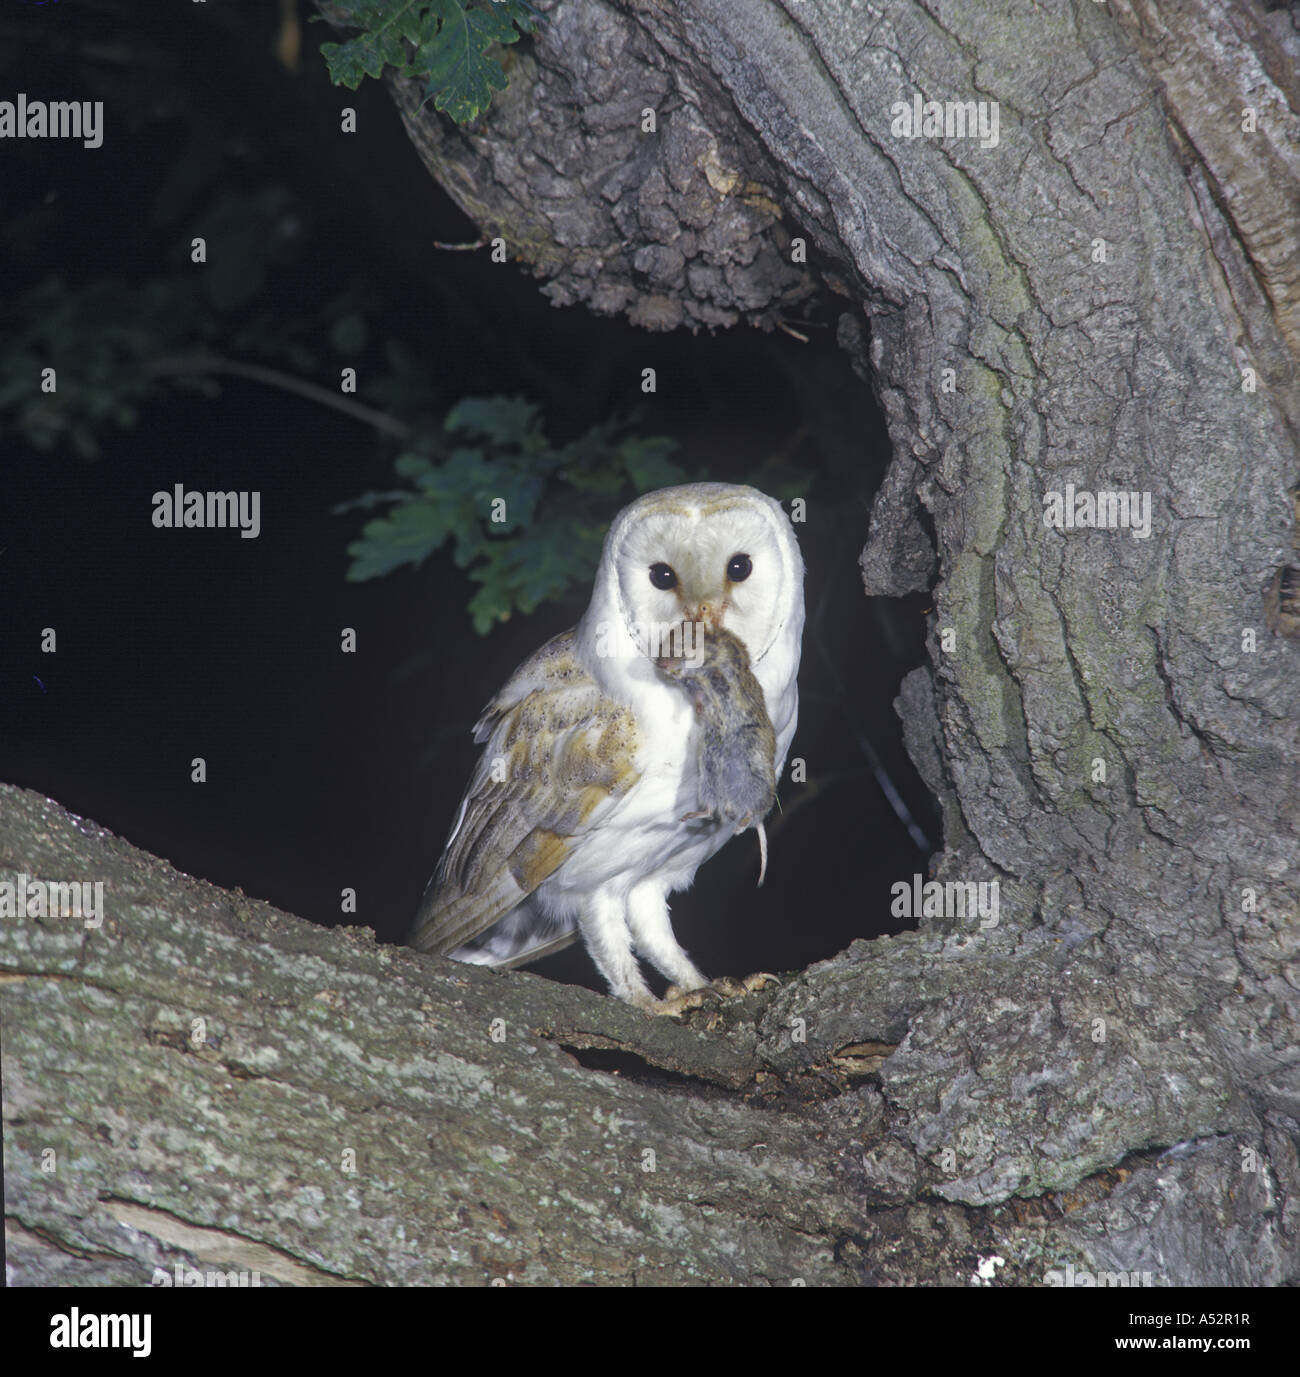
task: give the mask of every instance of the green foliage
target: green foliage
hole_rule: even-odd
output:
[[[483,634],[515,612],[530,613],[543,602],[561,596],[575,583],[591,581],[610,516],[628,495],[687,480],[687,474],[669,459],[676,443],[666,437],[620,436],[628,423],[616,420],[597,425],[569,444],[554,448],[544,434],[539,407],[521,398],[497,396],[463,399],[447,416],[443,427],[449,449],[435,461],[432,442],[406,450],[395,467],[410,487],[399,492],[364,495],[355,505],[391,504],[387,514],[366,524],[360,539],[349,547],[351,581],[364,581],[408,564],[417,565],[450,541],[455,563],[479,586],[468,606],[477,632]]]
[[[539,407],[518,397],[469,397],[450,408],[439,435],[419,419],[437,389],[427,362],[391,338],[383,343],[387,369],[374,374],[369,391],[396,417],[410,422],[414,436],[395,463],[403,488],[365,494],[337,510],[382,510],[351,547],[350,580],[368,580],[422,560],[449,543],[455,562],[478,587],[467,607],[478,633],[591,581],[608,521],[632,495],[709,476],[685,471],[672,460],[675,441],[628,432],[629,421],[609,420],[557,448],[546,437]],[[365,316],[348,293],[319,303],[307,317],[286,321],[199,276],[158,277],[136,285],[104,277],[77,288],[52,277],[0,310],[0,433],[16,432],[37,450],[67,444],[84,458],[98,457],[100,435],[107,426],[131,427],[164,381],[214,394],[218,385],[201,370],[209,354],[272,360],[310,378],[324,367],[323,343],[352,358],[370,334]],[[740,479],[784,500],[805,493],[809,478],[778,455]],[[57,392],[41,392],[41,370],[57,369]],[[259,197],[246,202],[254,224],[271,203]],[[255,263],[249,269],[260,281],[264,269]]]
[[[300,319],[276,318],[256,304],[273,272],[289,260],[297,220],[292,194],[284,186],[272,185],[249,193],[219,192],[187,228],[221,250],[200,268],[189,260],[189,235],[172,257],[173,272],[134,282],[106,275],[75,285],[53,275],[15,298],[0,300],[0,436],[14,431],[35,448],[47,451],[65,443],[84,459],[99,456],[101,435],[108,426],[133,427],[141,405],[157,392],[161,375],[178,385],[214,393],[213,380],[179,366],[182,359],[199,357],[219,346],[231,355],[271,362],[307,374],[321,367],[318,351],[303,345],[333,327],[347,334],[350,302],[346,296],[319,302]],[[42,392],[42,371],[54,368],[57,390]]]
[[[630,433],[628,421],[609,421],[557,448],[546,437],[540,408],[517,397],[471,397],[447,408],[455,394],[439,369],[440,347],[423,352],[390,335],[363,279],[323,290],[294,287],[311,214],[295,194],[277,180],[233,192],[215,177],[212,163],[184,158],[156,196],[158,226],[139,256],[142,266],[167,261],[168,271],[140,277],[47,278],[21,294],[0,295],[0,455],[17,439],[42,452],[65,446],[87,459],[97,458],[107,431],[135,426],[149,403],[172,387],[218,396],[223,372],[300,392],[302,382],[336,379],[338,359],[360,365],[366,380],[365,401],[408,430],[393,492],[368,492],[345,507],[372,517],[352,549],[351,579],[368,579],[423,560],[444,546],[475,587],[468,609],[479,633],[590,582],[609,520],[633,494],[717,474],[687,473],[672,460],[673,441]],[[36,280],[46,237],[58,231],[58,201],[0,221],[0,254]],[[777,453],[750,475],[724,474],[783,499],[802,494],[808,479]],[[191,241],[198,236],[208,242],[208,262],[193,263]],[[57,373],[57,390],[42,391],[44,369]],[[331,404],[327,388],[318,385],[319,400]],[[292,313],[272,303],[294,300]]]
[[[492,90],[503,90],[507,82],[502,65],[488,51],[493,44],[507,45],[516,42],[521,33],[532,33],[543,16],[524,0],[482,0],[482,7],[476,7],[468,0],[353,0],[336,7],[343,22],[362,31],[344,42],[323,44],[321,48],[332,82],[356,90],[365,76],[380,77],[386,67],[425,80],[425,98],[460,124],[473,120],[489,106]]]
[[[84,459],[99,456],[97,433],[110,423],[123,428],[135,425],[139,405],[153,386],[141,363],[158,349],[160,341],[172,342],[186,331],[187,296],[192,304],[193,292],[177,293],[158,281],[139,289],[114,278],[99,279],[78,291],[54,276],[23,294],[6,314],[0,344],[0,416],[9,415],[11,425],[33,448],[48,451],[65,442]],[[57,390],[42,392],[42,372],[52,367]]]
[[[706,477],[688,473],[670,459],[677,443],[668,437],[624,433],[633,418],[603,422],[558,449],[545,436],[539,407],[519,397],[491,396],[464,399],[449,411],[443,427],[447,442],[428,436],[397,459],[395,469],[410,488],[365,495],[334,510],[388,506],[388,513],[365,524],[360,539],[349,546],[349,581],[364,581],[422,561],[450,542],[454,561],[479,587],[468,604],[475,629],[481,636],[516,612],[525,613],[592,580],[609,520],[633,495]],[[741,480],[784,500],[803,495],[809,486],[808,475],[775,458]]]

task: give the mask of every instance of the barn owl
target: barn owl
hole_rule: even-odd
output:
[[[697,991],[710,983],[674,938],[667,901],[743,825],[758,825],[772,797],[759,785],[749,804],[719,807],[715,795],[738,771],[728,761],[708,763],[728,734],[716,702],[730,675],[740,696],[761,688],[762,704],[741,705],[740,718],[770,723],[773,793],[797,724],[797,677],[804,619],[803,564],[790,521],[776,501],[750,487],[701,482],[648,493],[622,510],[607,533],[589,607],[575,628],[550,640],[522,664],[484,711],[473,732],[484,748],[414,926],[413,946],[464,961],[500,967],[520,966],[566,946],[579,935],[614,996],[651,1012],[676,1012],[680,1000],[654,998],[637,958],[650,962],[679,992]],[[702,652],[697,634],[722,629],[711,652]],[[714,671],[711,691],[690,674]]]

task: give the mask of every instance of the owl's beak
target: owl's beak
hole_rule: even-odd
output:
[[[700,601],[692,608],[687,606],[684,612],[684,619],[691,622],[702,623],[708,627],[716,628],[721,625],[721,621],[725,611],[725,606],[722,602],[706,601]]]

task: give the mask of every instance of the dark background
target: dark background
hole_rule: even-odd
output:
[[[336,389],[341,363],[360,362],[359,402],[385,409],[366,389],[386,339],[420,358],[434,417],[464,396],[520,392],[541,405],[554,442],[643,403],[639,431],[676,437],[682,466],[731,481],[776,452],[811,476],[807,523],[796,528],[808,567],[800,725],[790,755],[807,760],[808,784],[782,783],[766,887],[756,891],[757,843],[751,832],[727,847],[673,903],[677,936],[709,974],[791,969],[903,924],[889,917],[889,885],[926,868],[924,837],[937,841],[936,808],[904,754],[892,702],[903,674],[922,660],[926,599],[865,599],[855,563],[889,447],[880,416],[833,341],[839,298],[814,301],[797,324],[810,343],[742,327],[716,336],[652,335],[620,322],[551,307],[523,267],[430,247],[479,237],[422,168],[380,84],[368,80],[356,93],[330,87],[317,46],[335,35],[304,23],[296,65],[275,54],[299,7],[64,3],[7,5],[0,21],[0,99],[104,100],[104,146],[90,150],[71,140],[0,140],[0,328],[22,331],[22,293],[55,274],[71,285],[207,272],[188,263],[189,240],[229,195],[274,193],[267,235],[247,249],[261,287],[235,315],[246,334],[264,320],[295,329],[322,364],[311,380]],[[0,404],[0,778],[38,790],[183,869],[321,923],[364,923],[389,942],[403,940],[476,756],[469,732],[479,711],[525,654],[582,614],[587,588],[477,637],[465,609],[473,587],[446,553],[375,582],[347,584],[348,547],[364,517],[330,510],[367,490],[393,487],[394,442],[339,412],[256,382],[222,378],[217,396],[158,386],[129,425],[98,428],[99,457],[32,447]],[[262,534],[153,528],[151,495],[181,482],[186,488],[261,491]],[[345,294],[363,306],[369,344],[358,361],[329,353],[327,305]],[[535,969],[600,987],[585,953],[575,948]],[[358,134],[338,133],[342,106],[358,108]],[[640,395],[642,368],[658,369],[658,395]],[[357,628],[358,654],[339,653],[341,628]],[[912,827],[886,799],[882,777],[899,792]],[[358,915],[339,913],[343,888],[357,889]],[[207,760],[207,783],[190,782],[194,756]],[[57,654],[40,651],[45,627],[57,631]],[[59,359],[61,382],[78,360]]]

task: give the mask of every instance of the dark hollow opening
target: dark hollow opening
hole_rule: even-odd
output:
[[[539,404],[556,443],[641,403],[640,432],[675,437],[678,463],[700,477],[733,481],[775,455],[808,475],[807,520],[797,528],[808,570],[800,723],[790,756],[805,762],[807,783],[782,782],[765,887],[752,832],[729,844],[673,903],[676,934],[708,974],[795,970],[850,943],[911,925],[890,915],[890,886],[920,870],[939,839],[937,809],[906,755],[892,704],[903,674],[923,660],[927,598],[865,599],[856,563],[889,449],[881,416],[834,340],[842,300],[827,293],[798,324],[810,343],[741,327],[715,336],[655,335],[579,310],[553,310],[524,270],[429,248],[477,234],[427,176],[379,86],[345,94],[327,85],[312,25],[296,76],[270,61],[266,34],[244,16],[148,14],[108,5],[78,27],[24,24],[21,89],[67,99],[104,99],[110,116],[103,146],[9,143],[1,294],[9,339],[41,321],[16,309],[21,294],[53,273],[77,290],[110,276],[129,283],[190,273],[189,238],[217,206],[241,225],[261,205],[270,236],[222,239],[230,292],[261,283],[233,318],[247,335],[260,319],[296,322],[329,387],[347,360],[329,351],[330,303],[347,293],[365,315],[358,401],[384,408],[366,389],[392,339],[424,362],[431,416],[465,396],[521,393]],[[474,588],[444,550],[422,566],[359,585],[344,578],[362,514],[331,515],[337,503],[392,485],[393,443],[340,414],[256,382],[223,378],[217,399],[171,388],[143,405],[134,426],[97,426],[98,458],[35,448],[6,425],[0,532],[0,599],[10,618],[0,670],[0,777],[39,790],[186,870],[321,923],[368,924],[387,942],[403,941],[477,753],[469,734],[477,714],[523,656],[581,615],[590,586],[477,637],[465,609]],[[261,491],[262,536],[246,542],[230,531],[159,531],[150,523],[153,493],[185,488]],[[574,947],[533,969],[601,988],[585,952]],[[105,22],[133,62],[104,64],[93,24]],[[348,140],[333,134],[341,104],[360,110],[360,133]],[[339,654],[341,627],[358,629],[359,654]],[[70,381],[81,357],[73,346],[55,360]],[[658,370],[657,395],[639,395],[642,368]],[[358,912],[340,914],[340,891],[357,890]],[[190,783],[192,757],[207,760],[207,783]],[[57,655],[40,653],[45,627],[57,631]]]

